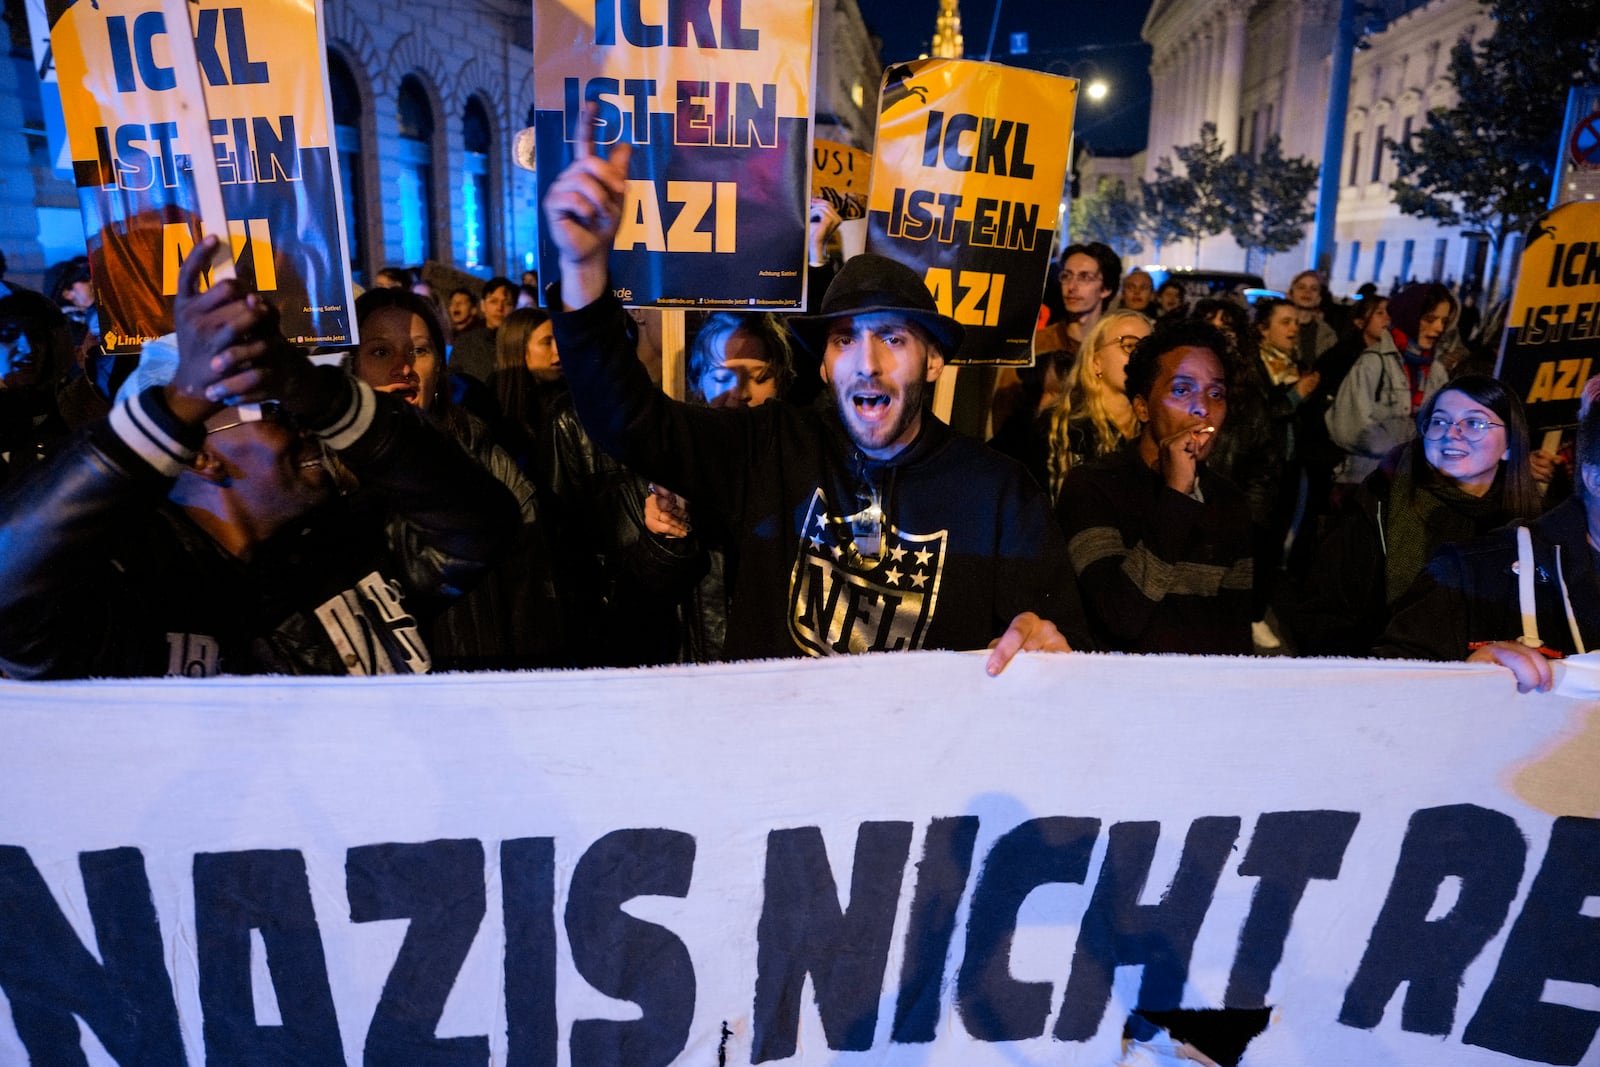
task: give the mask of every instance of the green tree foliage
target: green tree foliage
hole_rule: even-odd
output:
[[[1164,157],[1157,164],[1154,174],[1155,181],[1140,179],[1141,235],[1151,242],[1155,261],[1161,262],[1161,250],[1164,245],[1186,236],[1185,221],[1193,195],[1192,189],[1185,177],[1175,174],[1170,160]]]
[[[1493,22],[1493,33],[1477,44],[1461,41],[1451,52],[1450,74],[1459,100],[1453,107],[1434,109],[1405,145],[1389,142],[1400,174],[1392,184],[1396,204],[1404,213],[1483,230],[1489,237],[1492,251],[1488,277],[1496,279],[1504,240],[1511,233],[1526,231],[1547,205],[1569,86],[1600,82],[1600,49],[1596,43],[1600,17],[1600,0],[1480,0]]]
[[[1239,154],[1230,157],[1225,164],[1227,178],[1222,185],[1228,229],[1241,248],[1267,256],[1288,251],[1303,241],[1306,226],[1314,218],[1314,209],[1307,201],[1318,180],[1318,166],[1303,157],[1286,158],[1282,155],[1280,138],[1273,134],[1256,157]]]
[[[1143,227],[1141,205],[1130,199],[1124,180],[1102,180],[1096,192],[1072,201],[1069,228],[1075,242],[1102,242],[1124,257],[1136,255],[1144,250],[1137,236]]]
[[[1180,215],[1183,235],[1195,242],[1195,266],[1199,267],[1200,245],[1204,238],[1220,234],[1230,226],[1228,188],[1234,178],[1214,123],[1206,122],[1201,126],[1200,140],[1192,144],[1175,148],[1174,153],[1185,168],[1185,178],[1191,190],[1187,210]]]

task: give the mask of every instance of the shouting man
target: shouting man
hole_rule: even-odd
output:
[[[605,159],[593,151],[588,124],[582,124],[575,159],[553,184],[544,203],[549,232],[559,252],[562,310],[554,316],[557,340],[580,416],[596,442],[646,478],[675,487],[739,546],[726,653],[729,658],[838,654],[897,649],[994,647],[987,668],[995,674],[1022,648],[1064,651],[1087,635],[1070,565],[1045,497],[1020,466],[955,433],[925,411],[925,399],[961,337],[961,326],[940,312],[915,271],[878,255],[851,259],[829,287],[817,316],[796,320],[801,339],[822,357],[821,373],[836,402],[825,416],[779,404],[735,410],[702,409],[671,401],[652,387],[625,334],[625,316],[608,283],[608,260],[621,215],[631,146],[620,145]]]

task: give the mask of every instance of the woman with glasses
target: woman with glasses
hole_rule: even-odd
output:
[[[1419,439],[1397,448],[1347,500],[1342,516],[1323,543],[1299,603],[1295,627],[1302,653],[1364,656],[1382,634],[1395,604],[1441,545],[1469,540],[1516,519],[1532,519],[1542,510],[1534,475],[1525,416],[1520,401],[1499,380],[1472,374],[1455,380],[1424,403],[1414,422]]]
[[[1054,500],[1058,497],[1067,475],[1075,465],[1113,453],[1138,435],[1139,423],[1125,390],[1127,361],[1136,344],[1151,333],[1152,321],[1137,310],[1115,310],[1102,317],[1086,335],[1076,364],[1069,374],[1066,390],[1038,423],[1045,432],[1044,483]]]

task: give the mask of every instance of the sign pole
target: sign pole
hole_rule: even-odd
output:
[[[235,264],[229,224],[224,205],[210,130],[210,120],[194,44],[194,26],[190,20],[188,0],[162,0],[178,93],[176,99],[177,121],[181,142],[187,149],[199,207],[202,233],[219,236],[219,241],[209,268],[213,282],[235,277]]]

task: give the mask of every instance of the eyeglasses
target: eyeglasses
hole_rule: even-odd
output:
[[[1100,272],[1079,271],[1081,272],[1062,271],[1059,275],[1059,280],[1064,283],[1074,281],[1086,284],[1100,281],[1102,276]]]
[[[1483,440],[1491,428],[1504,427],[1502,423],[1492,422],[1480,416],[1471,416],[1458,420],[1453,420],[1441,415],[1433,415],[1424,427],[1424,439],[1431,441],[1442,440],[1448,436],[1452,427],[1458,428],[1466,441],[1475,443]]]
[[[1103,350],[1115,346],[1120,347],[1124,353],[1130,355],[1137,345],[1143,338],[1136,335],[1123,335],[1106,341],[1099,345],[1097,350]]]

